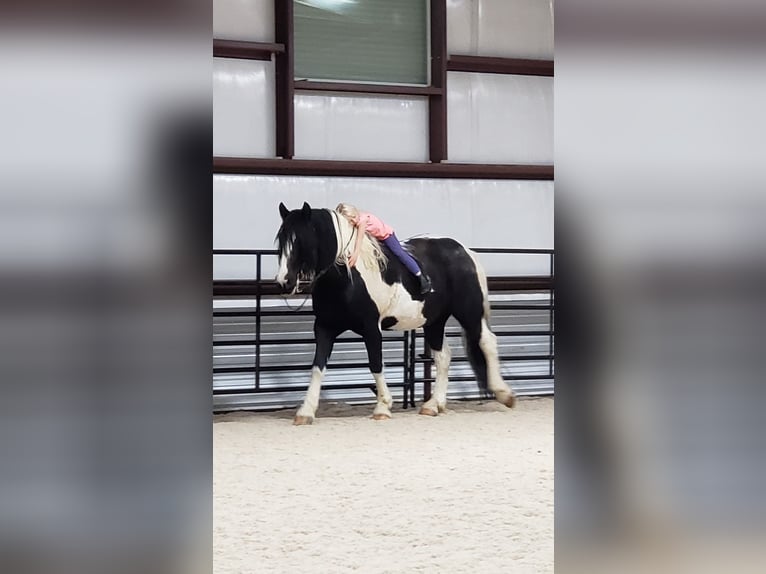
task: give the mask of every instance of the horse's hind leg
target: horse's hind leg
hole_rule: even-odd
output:
[[[368,329],[363,334],[364,340],[368,355],[370,370],[376,382],[377,394],[377,402],[373,414],[374,420],[383,420],[391,418],[391,408],[393,405],[393,399],[385,380],[385,376],[383,371],[382,348],[382,335],[377,325]]]
[[[315,355],[313,363],[311,381],[306,396],[302,405],[297,412],[293,424],[296,425],[305,425],[313,423],[318,405],[322,382],[324,375],[327,362],[331,354],[338,333],[327,329],[315,323],[314,328],[316,343]]]
[[[447,393],[449,368],[451,359],[451,351],[444,337],[446,319],[425,327],[424,330],[425,339],[432,351],[434,362],[436,369],[436,380],[433,395],[428,401],[424,403],[420,410],[420,414],[432,416],[436,416],[440,412],[445,412],[446,408]]]
[[[464,344],[467,356],[476,376],[480,390],[492,392],[497,400],[508,407],[512,407],[515,401],[513,392],[503,379],[501,373],[497,345],[497,338],[490,328],[485,317],[474,317],[471,321],[458,317],[464,330]]]
[[[478,344],[486,360],[487,372],[487,387],[494,395],[497,400],[506,406],[513,407],[515,401],[515,397],[512,390],[503,379],[501,374],[497,346],[497,337],[490,329],[486,319],[482,317],[481,328]]]

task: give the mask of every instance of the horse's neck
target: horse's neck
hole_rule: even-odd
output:
[[[356,238],[355,232],[355,228],[345,217],[335,214],[334,219],[337,224],[337,240],[338,244],[337,248],[336,259],[341,260],[339,259],[345,258],[353,252]]]
[[[327,216],[315,218],[314,222],[319,251],[319,256],[317,272],[320,273],[332,267],[338,258],[341,247],[339,244],[340,240],[338,230],[346,218],[337,218],[330,209],[323,210]],[[343,220],[338,223],[338,219]],[[346,232],[343,237],[347,237]]]
[[[359,230],[344,217],[334,212],[330,212],[333,223],[336,236],[337,247],[335,255],[335,262],[341,263],[347,261],[350,255],[354,252],[356,244],[359,239]],[[361,249],[356,264],[358,270],[366,269],[373,275],[376,273],[380,276],[380,270],[375,253],[376,249],[372,242],[367,235],[361,238]],[[374,276],[370,275],[369,280],[375,280]]]

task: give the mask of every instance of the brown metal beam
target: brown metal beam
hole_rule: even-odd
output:
[[[213,57],[233,58],[255,60],[271,60],[272,54],[284,53],[284,44],[243,41],[238,41],[218,39],[213,39]]]
[[[548,180],[554,179],[554,167],[550,165],[463,164],[451,163],[370,162],[366,161],[304,160],[290,160],[253,158],[213,157],[213,172],[221,174],[246,174],[269,175],[360,177],[442,178],[475,179]]]
[[[340,92],[399,95],[426,96],[437,94],[441,94],[442,90],[431,86],[415,86],[399,85],[352,83],[346,82],[324,82],[305,80],[299,80],[294,82],[294,89],[297,90],[331,92]]]
[[[461,55],[451,55],[447,62],[447,71],[486,73],[543,76],[554,76],[554,60],[540,60]]]
[[[248,297],[255,296],[259,288],[262,295],[272,296],[282,294],[281,288],[274,280],[264,280],[260,281],[249,279],[239,279],[235,280],[213,280],[213,298],[238,297]],[[508,277],[487,277],[489,291],[531,291],[548,290],[552,288],[554,278],[547,276],[512,276]],[[308,286],[304,293],[310,293]]]
[[[294,154],[294,70],[293,31],[294,27],[293,16],[293,0],[274,0],[275,14],[275,40],[284,46],[284,51],[277,54],[275,61],[276,95],[276,156],[290,160]]]
[[[429,96],[429,158],[432,163],[438,163],[448,159],[447,150],[447,103],[446,99],[447,43],[446,39],[447,31],[447,15],[446,0],[431,0],[431,12],[430,33],[431,39],[431,86],[438,89],[438,93]]]

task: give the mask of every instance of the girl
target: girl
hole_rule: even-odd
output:
[[[421,270],[415,259],[404,250],[395,234],[393,229],[373,214],[359,210],[353,205],[341,203],[335,208],[337,212],[342,215],[358,229],[354,250],[348,261],[350,268],[355,265],[360,253],[363,237],[366,232],[383,243],[396,255],[409,271],[415,275],[420,281],[420,294],[424,295],[433,291],[429,278]]]

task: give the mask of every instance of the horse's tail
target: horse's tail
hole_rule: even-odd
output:
[[[483,317],[489,325],[490,317],[490,307],[487,278],[486,273],[478,258],[476,253],[469,249],[465,248],[465,250],[472,260],[474,264],[482,296],[483,310]]]
[[[490,321],[490,314],[491,314],[489,297],[487,279],[484,269],[481,266],[477,260],[477,273],[479,277],[479,281],[481,286],[483,303],[483,311],[484,309],[483,317],[488,325]]]
[[[479,388],[484,394],[488,395],[488,369],[486,356],[480,346],[482,323],[489,325],[490,315],[490,307],[488,291],[487,277],[483,267],[479,261],[477,255],[471,250],[466,248],[466,251],[474,263],[478,281],[482,296],[483,312],[483,320],[476,329],[472,328],[468,330],[464,329],[463,334],[463,342],[467,357],[476,377]]]

